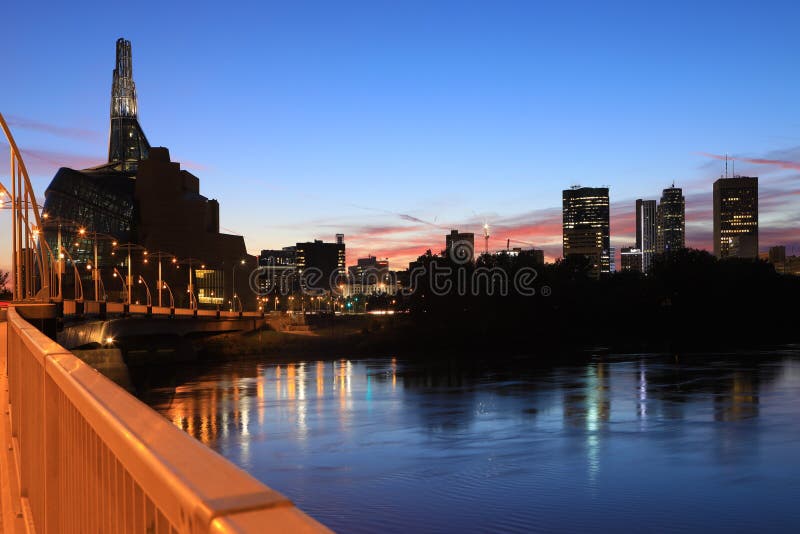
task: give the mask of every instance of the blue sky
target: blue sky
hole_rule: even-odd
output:
[[[78,167],[103,162],[107,152],[108,108],[116,38],[131,39],[141,123],[152,145],[169,146],[172,156],[201,178],[201,193],[220,200],[222,227],[245,236],[250,253],[345,232],[350,262],[367,253],[390,257],[396,267],[427,248],[441,249],[447,227],[479,232],[484,219],[494,227],[493,248],[503,248],[508,237],[544,247],[551,258],[560,254],[560,190],[574,184],[611,186],[613,245],[630,245],[634,199],[655,198],[673,181],[686,189],[689,243],[710,247],[710,190],[725,165],[708,154],[735,156],[737,172],[761,177],[762,249],[777,243],[800,247],[800,119],[797,106],[800,6],[791,2],[587,2],[426,1],[212,3],[137,2],[128,14],[123,3],[69,3],[7,6],[2,36],[0,110],[10,121],[40,194],[60,165]],[[8,232],[0,232],[0,265],[8,265]],[[8,169],[7,156],[0,153],[0,169]]]

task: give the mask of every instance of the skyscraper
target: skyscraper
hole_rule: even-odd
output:
[[[591,261],[594,276],[598,277],[602,273],[609,273],[611,269],[610,236],[610,213],[609,192],[608,188],[593,188],[577,186],[563,191],[562,219],[563,235],[563,255],[565,259],[571,256],[585,256]]]
[[[718,178],[713,187],[713,203],[714,221],[713,225],[714,253],[718,258],[736,257],[747,258],[758,258],[758,177],[752,177]]]
[[[656,221],[656,200],[636,199],[636,248],[640,250],[642,255],[641,264],[641,270],[645,273],[649,271],[653,255],[656,251],[657,226]]]
[[[662,253],[679,250],[685,247],[685,199],[680,188],[673,187],[664,189],[657,210],[657,234],[656,253]]]

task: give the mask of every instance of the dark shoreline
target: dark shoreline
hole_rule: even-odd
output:
[[[253,359],[280,362],[302,359],[326,360],[374,358],[401,358],[407,360],[439,360],[456,358],[466,360],[501,362],[518,361],[557,363],[583,362],[597,357],[642,355],[673,356],[684,358],[720,356],[733,357],[746,357],[762,352],[800,350],[800,340],[791,336],[766,343],[755,342],[722,344],[699,343],[685,338],[669,342],[649,343],[643,340],[602,343],[541,343],[534,347],[515,338],[506,338],[505,342],[498,342],[506,332],[498,333],[479,339],[472,339],[475,334],[466,332],[462,329],[420,328],[400,318],[401,324],[394,323],[392,318],[365,318],[371,324],[359,332],[337,332],[336,327],[314,330],[303,335],[283,332],[265,331],[243,334],[233,334],[195,341],[199,361],[218,362]]]

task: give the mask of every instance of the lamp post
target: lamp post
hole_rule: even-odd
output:
[[[72,264],[74,273],[75,283],[75,288],[74,299],[77,301],[83,301],[84,297],[81,278],[75,262],[70,255],[67,249],[62,247],[62,250],[66,255]]]
[[[124,279],[121,274],[117,269],[118,268],[114,267],[113,272],[113,277],[118,277],[120,280],[122,284],[123,292],[123,300],[128,303],[128,295],[129,291],[126,284]]]
[[[135,243],[126,243],[124,244],[116,245],[118,248],[127,249],[127,270],[126,285],[128,289],[126,302],[129,306],[131,303],[131,289],[133,281],[132,265],[131,254],[132,250],[143,250],[146,257],[147,252],[143,246]]]
[[[99,301],[100,288],[101,282],[101,275],[99,263],[98,244],[98,240],[102,238],[112,242],[112,246],[117,247],[117,242],[115,237],[106,234],[100,233],[95,230],[92,232],[93,250],[93,264],[92,277],[94,289],[94,300]],[[85,228],[79,228],[78,232],[79,236],[84,237],[87,232]]]
[[[162,261],[164,257],[172,257],[172,263],[177,263],[177,259],[171,253],[160,251],[155,252],[151,252],[148,254],[150,257],[155,256],[158,262],[158,272],[157,285],[158,293],[157,297],[158,307],[162,307],[162,284],[163,280],[162,275]]]
[[[188,279],[187,292],[189,293],[190,303],[190,308],[195,309],[199,308],[197,299],[194,293],[193,274],[192,269],[194,264],[201,264],[203,261],[196,258],[188,257],[190,258],[179,259],[173,259],[173,263],[180,264],[188,264]]]
[[[56,299],[60,301],[63,300],[63,282],[62,278],[65,273],[65,258],[62,231],[64,227],[73,228],[80,228],[81,224],[73,220],[60,217],[51,217],[46,213],[42,213],[42,228],[57,226],[57,236],[56,257],[55,257],[57,268],[56,267],[57,290]]]
[[[147,304],[148,308],[152,308],[152,299],[148,284],[146,282],[141,274],[138,277],[138,283],[144,285],[146,290]]]
[[[162,281],[163,286],[163,290],[164,289],[168,290],[168,292],[170,299],[170,308],[174,310],[175,306],[174,297],[171,289],[167,283],[168,282]]]
[[[238,265],[243,265],[247,262],[246,261],[245,259],[240,259],[238,264],[236,263],[235,262],[232,268],[232,293],[234,297],[234,298],[238,298],[237,296],[237,292],[235,283],[235,279],[236,269]]]

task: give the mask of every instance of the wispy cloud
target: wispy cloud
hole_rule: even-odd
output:
[[[105,134],[94,130],[82,129],[78,128],[61,126],[13,115],[5,116],[8,126],[34,131],[45,133],[56,136],[66,138],[93,141],[100,141],[104,139]]]
[[[65,167],[77,169],[81,169],[97,165],[104,162],[100,158],[70,153],[38,149],[22,149],[22,156],[29,174],[32,176],[54,175],[58,168]],[[8,156],[8,145],[4,143],[0,143],[0,147],[2,147],[2,154],[0,154],[0,165],[7,166]]]
[[[779,157],[750,157],[722,155],[705,152],[699,152],[699,155],[716,160],[731,160],[756,165],[763,165],[775,167],[779,169],[800,170],[800,147],[797,148],[787,149],[768,154],[768,156],[774,154]],[[792,156],[797,159],[787,158],[781,158],[780,155]]]

